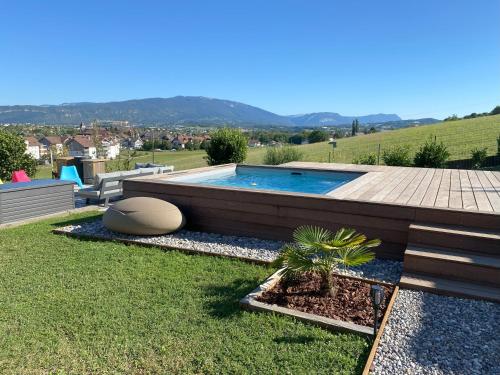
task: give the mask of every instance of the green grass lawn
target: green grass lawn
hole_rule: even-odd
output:
[[[0,373],[172,373],[238,374],[243,373],[346,374],[361,373],[369,348],[368,341],[355,335],[330,333],[294,320],[265,313],[252,313],[239,310],[238,301],[271,273],[273,269],[229,259],[185,254],[116,243],[78,240],[50,233],[51,229],[73,220],[95,217],[97,213],[87,213],[69,217],[59,218],[0,231]]]
[[[382,150],[395,145],[408,145],[413,153],[431,136],[435,136],[437,140],[445,143],[450,153],[450,160],[465,159],[470,158],[470,150],[475,147],[487,147],[489,156],[497,153],[496,139],[500,134],[500,115],[465,120],[446,122],[433,125],[428,125],[353,137],[338,140],[332,161],[340,163],[350,163],[359,155],[371,153],[377,154],[379,143]],[[207,165],[204,157],[206,153],[202,150],[196,151],[181,151],[173,152],[167,151],[155,153],[155,162],[163,164],[175,165],[176,170],[190,169]],[[304,154],[304,161],[329,162],[329,154],[332,150],[332,146],[326,142],[298,146]],[[248,156],[245,162],[249,164],[262,164],[266,148],[257,148],[248,150]],[[50,178],[50,167],[40,167],[36,178]],[[148,152],[134,159],[133,163],[138,162],[152,162],[152,154]]]

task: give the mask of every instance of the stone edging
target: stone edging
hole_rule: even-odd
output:
[[[373,328],[352,323],[320,316],[275,305],[259,302],[256,298],[268,290],[274,287],[279,281],[281,277],[281,270],[279,270],[272,275],[262,284],[242,299],[240,301],[240,306],[245,309],[253,311],[263,311],[276,313],[282,315],[286,315],[291,316],[301,321],[307,322],[321,327],[331,331],[335,331],[355,333],[367,336],[372,336],[373,332]],[[397,292],[397,285],[385,313],[377,338],[381,335]],[[387,283],[378,282],[371,280],[343,275],[339,275],[345,277],[360,280],[373,284],[392,285]],[[373,359],[371,357],[370,366]]]
[[[138,240],[134,240],[121,238],[109,238],[105,236],[97,235],[91,235],[79,233],[74,233],[59,229],[53,229],[52,233],[60,235],[64,235],[71,237],[98,241],[119,242],[128,245],[135,245],[154,248],[160,248],[164,250],[174,250],[195,255],[203,255],[227,258],[236,259],[246,262],[263,265],[268,265],[272,262],[258,259],[220,253],[209,251],[203,251],[190,248],[172,246],[153,243],[142,242]]]

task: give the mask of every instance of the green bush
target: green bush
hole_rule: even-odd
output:
[[[411,166],[412,164],[409,147],[405,145],[397,145],[390,148],[384,150],[382,154],[382,159],[385,165],[390,166]]]
[[[415,167],[438,168],[444,168],[447,160],[450,155],[446,147],[442,142],[438,143],[435,138],[431,136],[426,142],[425,144],[421,146],[415,155],[414,161]]]
[[[209,165],[215,165],[231,163],[240,163],[244,161],[247,155],[247,140],[243,133],[237,129],[225,128],[220,128],[211,134],[211,140],[205,150],[207,154],[206,160]]]
[[[308,135],[308,139],[309,143],[315,143],[322,142],[328,140],[328,133],[324,131],[320,130],[314,130]]]
[[[267,149],[264,159],[264,164],[269,165],[277,165],[289,162],[302,160],[303,154],[297,147],[289,146],[282,147],[271,147]]]
[[[34,177],[37,165],[35,159],[31,157],[31,155],[25,153],[26,149],[26,146],[22,137],[4,131],[0,131],[0,179],[5,180],[10,180],[12,172],[18,170],[24,170],[30,177]]]
[[[360,155],[353,160],[353,164],[370,165],[376,165],[377,161],[377,157],[374,153],[370,153],[368,154]]]
[[[487,157],[487,148],[479,148],[477,147],[471,150],[471,157],[473,164],[473,168],[476,169],[483,167]]]

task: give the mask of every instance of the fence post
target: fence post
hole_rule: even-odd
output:
[[[380,153],[381,149],[381,145],[379,142],[378,146],[377,161],[377,165],[379,165],[380,161]]]
[[[331,153],[329,150],[328,162],[331,163]]]

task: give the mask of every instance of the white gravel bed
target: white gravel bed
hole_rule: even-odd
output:
[[[164,246],[228,256],[243,258],[267,262],[272,262],[277,256],[284,243],[279,241],[265,240],[255,238],[223,235],[212,233],[198,232],[183,230],[172,234],[157,236],[137,236],[120,234],[107,230],[102,224],[102,220],[96,220],[68,226],[57,229],[68,233],[84,235],[107,240],[127,240],[139,243],[155,244],[160,246]],[[347,270],[341,272],[346,274],[394,283],[398,282],[401,274],[402,263],[377,259],[367,264]]]
[[[417,374],[476,374],[487,375],[500,374],[500,323],[500,304],[489,302],[457,298],[416,291],[400,290],[394,305],[375,357],[374,363],[375,369],[372,374],[388,375]]]

